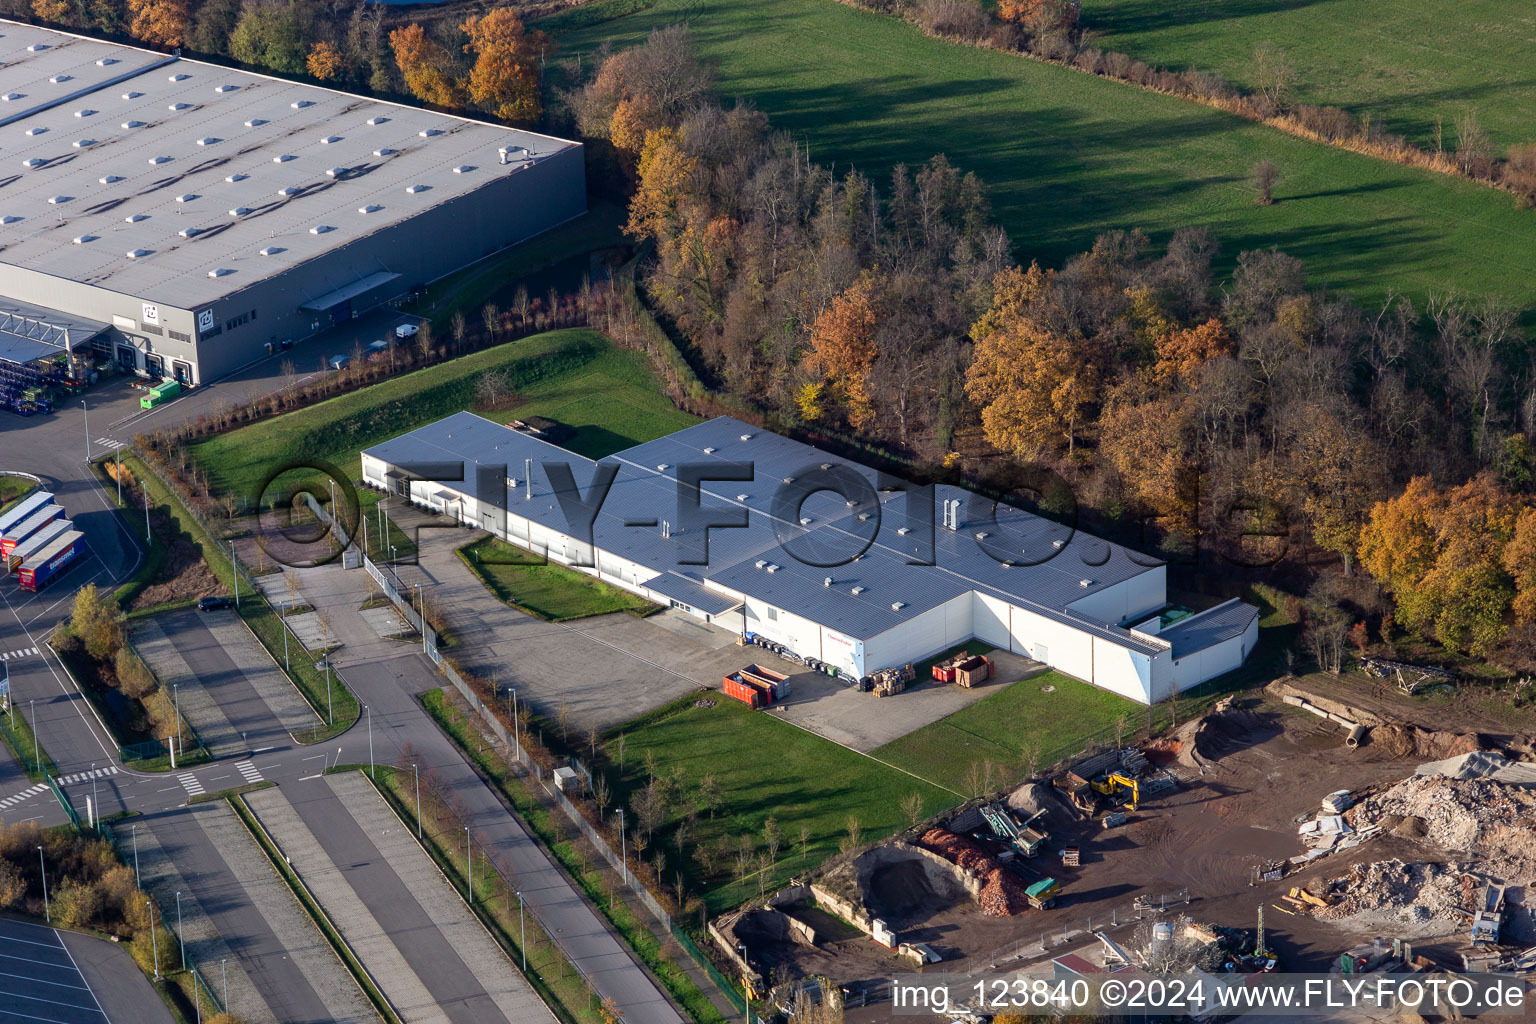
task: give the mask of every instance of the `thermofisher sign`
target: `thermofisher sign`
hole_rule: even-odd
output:
[[[200,332],[205,332],[212,329],[214,325],[214,317],[212,308],[199,311],[197,318],[197,324]]]
[[[142,321],[151,324],[159,324],[159,319],[158,306],[153,304],[146,304],[142,305]]]

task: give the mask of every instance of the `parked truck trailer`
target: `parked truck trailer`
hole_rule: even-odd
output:
[[[23,498],[7,512],[0,516],[0,539],[4,538],[29,517],[54,502],[54,494],[46,491],[37,491]]]
[[[34,592],[39,591],[82,555],[86,548],[84,536],[80,531],[72,531],[60,537],[30,560],[31,564],[23,564],[18,573],[21,590]]]
[[[74,524],[69,519],[56,519],[17,544],[5,558],[7,572],[14,572],[30,558],[42,551],[56,539],[74,530]]]
[[[8,558],[17,545],[34,535],[45,526],[64,517],[64,509],[56,504],[48,504],[40,509],[10,530],[0,540],[0,558]]]

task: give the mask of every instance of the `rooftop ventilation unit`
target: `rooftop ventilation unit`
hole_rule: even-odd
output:
[[[854,595],[858,595],[864,592],[866,588],[860,585],[857,585],[851,588],[851,593]]]
[[[259,255],[266,256],[271,256],[279,254],[286,251],[283,247],[273,246],[268,246],[259,250]]]
[[[72,243],[78,245],[86,244],[93,241],[98,240],[98,236],[87,234],[73,237]]]
[[[216,137],[204,137],[198,139],[196,143],[199,146],[208,146],[216,144],[222,141],[222,140]]]
[[[422,130],[418,133],[421,138],[429,138],[434,137],[443,133],[441,129],[431,128]]]
[[[113,184],[125,180],[124,176],[113,174],[109,174],[98,179],[100,184]]]
[[[282,154],[272,158],[272,162],[277,163],[285,163],[296,159],[296,156],[289,154]]]
[[[323,224],[314,226],[309,229],[310,233],[317,235],[326,233],[336,230],[333,226]]]
[[[159,155],[148,158],[147,162],[151,165],[158,165],[170,162],[173,158],[169,156]]]
[[[909,528],[904,526],[898,528],[897,531],[898,535],[904,536],[909,533]]]
[[[79,118],[83,118],[95,115],[97,111],[93,109],[85,108],[74,112],[74,117]]]
[[[40,43],[35,43],[28,46],[27,49],[30,52],[38,52],[46,50],[50,48],[50,44]]]
[[[782,482],[785,484],[792,484],[796,478],[792,476],[784,477]]]
[[[745,433],[740,435],[739,440],[745,442],[750,440],[753,435],[749,433]]]
[[[105,67],[113,65],[120,62],[117,58],[105,57],[98,59],[95,63],[99,66]]]
[[[242,217],[248,215],[251,211],[250,207],[238,206],[227,211],[231,217]]]
[[[179,236],[190,239],[202,233],[203,229],[195,227],[187,227],[177,232]]]
[[[303,109],[314,105],[314,101],[308,100],[297,100],[290,104],[292,109]]]
[[[367,204],[358,208],[358,213],[365,215],[377,212],[382,210],[382,206],[375,204]]]
[[[291,197],[300,193],[300,189],[299,188],[292,186],[287,186],[277,191],[277,195],[284,197]]]
[[[129,120],[121,124],[121,127],[126,130],[136,129],[145,126],[145,122],[137,120]]]
[[[393,155],[398,151],[392,148],[381,148],[373,151],[373,155],[377,157],[385,157]]]
[[[338,177],[346,173],[347,169],[339,167],[333,167],[327,169],[325,172],[326,176],[333,178]]]
[[[23,167],[30,169],[34,169],[43,166],[47,163],[46,159],[33,157],[22,162]]]
[[[168,106],[168,111],[177,112],[190,108],[191,104],[179,101],[173,103]]]
[[[59,74],[50,77],[49,82],[55,84],[62,84],[72,80],[73,76],[66,74]]]
[[[258,118],[253,118],[244,122],[245,127],[258,127],[269,123],[266,119]]]
[[[375,116],[367,119],[365,123],[371,126],[377,126],[388,122],[391,118],[380,116]]]
[[[48,199],[48,203],[52,205],[57,205],[69,202],[74,197],[63,195],[57,195]]]
[[[857,515],[858,521],[863,522],[868,521],[870,517],[870,513],[866,512],[862,512]]]
[[[473,165],[457,165],[452,170],[454,174],[463,174],[468,173],[476,169]]]
[[[0,225],[8,225],[18,222],[24,218],[13,215],[0,216]]]
[[[125,222],[132,224],[133,223],[137,223],[149,219],[147,215],[138,213],[128,215],[124,218]]]
[[[823,585],[825,587],[831,587],[833,583],[833,578],[829,576],[824,578]]]
[[[975,536],[977,540],[984,540],[988,538],[990,534],[986,531],[978,531]]]
[[[813,521],[811,517],[801,517],[799,521],[801,526],[806,526],[810,525]]]
[[[747,501],[749,496],[745,493],[741,493],[736,496],[737,500],[743,502]]]
[[[0,96],[0,101],[9,102],[17,101],[25,98],[25,94],[13,92],[8,92]]]
[[[706,446],[701,450],[706,454],[712,454],[717,450],[712,446]]]
[[[45,133],[49,130],[45,127],[34,127],[26,130],[25,134],[30,137],[38,136]]]
[[[141,248],[135,248],[126,253],[127,259],[139,259],[150,255],[152,251]]]
[[[210,278],[218,278],[235,273],[233,269],[227,268],[214,268],[207,273]]]
[[[143,96],[143,94],[139,92],[131,90],[120,95],[122,100],[129,101],[137,99]]]
[[[336,143],[342,141],[342,137],[331,135],[332,136],[327,136],[321,139],[321,144],[327,145]]]
[[[1053,548],[1060,549],[1065,546],[1065,540],[1059,538],[1052,540],[1051,544]]]
[[[760,559],[755,561],[755,568],[762,569],[766,567],[767,563],[765,560]]]
[[[185,80],[191,76],[183,73],[174,73],[167,77],[170,82],[179,82]]]
[[[1093,585],[1093,580],[1085,578],[1079,580],[1079,586],[1082,588],[1087,588]]]
[[[238,90],[239,86],[231,84],[222,84],[215,87],[214,91],[219,94],[222,94]]]
[[[531,153],[526,147],[508,146],[502,146],[498,151],[501,164],[506,165],[516,160],[523,160],[531,158]]]
[[[765,568],[766,572],[771,574],[777,572],[781,567],[774,563],[769,563]]]
[[[899,611],[906,606],[905,602],[897,601],[896,602],[892,602],[890,606],[892,611]]]
[[[432,186],[421,184],[415,184],[406,187],[405,191],[410,194],[417,194],[429,190]]]
[[[187,203],[200,198],[199,194],[185,193],[176,196],[174,200],[178,203]]]
[[[241,173],[236,173],[226,176],[225,181],[231,183],[236,183],[249,179],[248,175]]]
[[[665,472],[668,468],[668,464],[663,463],[656,466],[657,470],[661,472]]]
[[[87,138],[77,140],[72,144],[74,148],[88,148],[98,144],[98,140]]]

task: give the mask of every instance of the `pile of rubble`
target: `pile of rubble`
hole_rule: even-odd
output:
[[[1482,844],[1507,852],[1511,842],[1529,849],[1536,840],[1536,791],[1485,779],[1460,779],[1414,775],[1380,793],[1365,797],[1348,814],[1356,829],[1378,824],[1415,837],[1421,837],[1451,852],[1470,853]]]
[[[982,880],[982,886],[975,896],[983,914],[990,916],[1011,916],[1027,908],[1028,903],[1023,882],[997,864],[990,855],[969,839],[943,828],[932,828],[925,832],[917,842],[918,846],[942,857]]]
[[[1347,875],[1329,880],[1328,888],[1343,893],[1333,905],[1316,910],[1315,917],[1329,920],[1349,920],[1365,926],[1390,927],[1403,934],[1428,935],[1454,932],[1463,926],[1476,902],[1480,887],[1476,879],[1456,866],[1431,863],[1405,863],[1401,859],[1355,864]]]

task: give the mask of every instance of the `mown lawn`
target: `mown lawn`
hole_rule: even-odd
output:
[[[624,590],[601,582],[580,572],[548,561],[512,544],[488,536],[458,549],[459,556],[498,600],[549,621],[562,621],[624,611],[644,616],[660,608]]]
[[[11,505],[34,486],[33,481],[25,478],[12,476],[0,476],[0,512],[4,512]]]
[[[1305,261],[1312,281],[1372,303],[1394,288],[1419,299],[1432,290],[1498,294],[1525,307],[1536,303],[1536,212],[1515,210],[1512,197],[1484,187],[1311,143],[1196,104],[999,52],[932,40],[905,23],[828,0],[661,0],[645,10],[559,34],[561,54],[568,62],[580,53],[587,67],[601,42],[630,46],[655,27],[686,21],[718,74],[720,95],[749,100],[809,148],[812,158],[843,173],[853,165],[878,179],[896,162],[915,164],[938,152],[988,184],[995,215],[1013,238],[1016,258],[1054,264],[1089,247],[1097,233],[1116,228],[1143,228],[1160,242],[1181,225],[1210,225],[1223,243],[1218,266],[1227,270],[1240,250],[1276,246]],[[1250,169],[1263,158],[1274,161],[1282,176],[1273,207],[1257,207]],[[1182,8],[1134,0],[1153,20],[1182,18]],[[1536,81],[1512,56],[1503,62],[1524,82]],[[1422,35],[1443,36],[1430,21]],[[1463,23],[1457,34],[1474,34],[1477,27]]]
[[[873,751],[874,756],[963,793],[970,793],[987,780],[985,766],[992,765],[990,784],[981,786],[981,791],[993,790],[1022,775],[1028,749],[1041,770],[1061,757],[1081,750],[1089,737],[1112,727],[1118,718],[1126,718],[1126,739],[1146,723],[1146,708],[1131,701],[1052,671],[1019,681],[1001,691]],[[983,766],[979,774],[971,771],[972,763]]]
[[[1444,118],[1446,146],[1454,146],[1454,126],[1461,111],[1470,107],[1501,148],[1514,143],[1535,141],[1536,77],[1528,72],[1536,63],[1536,10],[1525,0],[1316,0],[1304,3],[1234,4],[1224,0],[1190,0],[1176,5],[1145,0],[1085,0],[1082,15],[1087,27],[1103,34],[1099,46],[1177,70],[1191,66],[1220,73],[1230,81],[1252,89],[1254,49],[1265,42],[1282,51],[1295,73],[1294,96],[1301,102],[1344,107],[1358,114],[1367,112],[1389,132],[1406,135],[1421,145],[1434,146],[1435,116]]]
[[[638,827],[634,799],[650,780],[651,765],[669,794],[666,822],[650,839],[644,855],[649,862],[658,851],[666,858],[665,878],[681,869],[689,889],[702,895],[711,913],[734,907],[763,888],[770,890],[837,853],[852,824],[863,841],[889,835],[910,824],[900,804],[912,792],[920,797],[924,818],[958,802],[955,795],[777,719],[771,712],[754,711],[720,693],[700,691],[610,731],[604,743],[608,759],[623,770],[612,782],[616,804],[630,804],[630,829]],[[764,824],[772,816],[782,837],[773,862],[765,867],[757,858],[769,852]],[[678,852],[675,828],[697,807],[698,820]],[[754,851],[745,871],[738,874],[737,855],[744,840]],[[699,806],[711,784],[719,793],[719,804],[711,810]],[[713,859],[708,871],[693,852],[702,849]],[[803,851],[800,842],[800,828],[808,830]],[[710,707],[695,706],[700,698],[714,702]]]
[[[590,457],[600,457],[695,423],[696,419],[675,409],[662,392],[643,353],[618,349],[599,333],[585,329],[568,329],[532,336],[400,376],[303,409],[203,440],[194,447],[194,457],[207,469],[214,489],[234,492],[253,503],[258,488],[276,466],[318,460],[330,461],[352,480],[361,476],[360,450],[474,405],[475,381],[485,371],[506,375],[521,401],[510,408],[486,414],[500,423],[530,415],[546,416],[574,429],[565,446]]]

